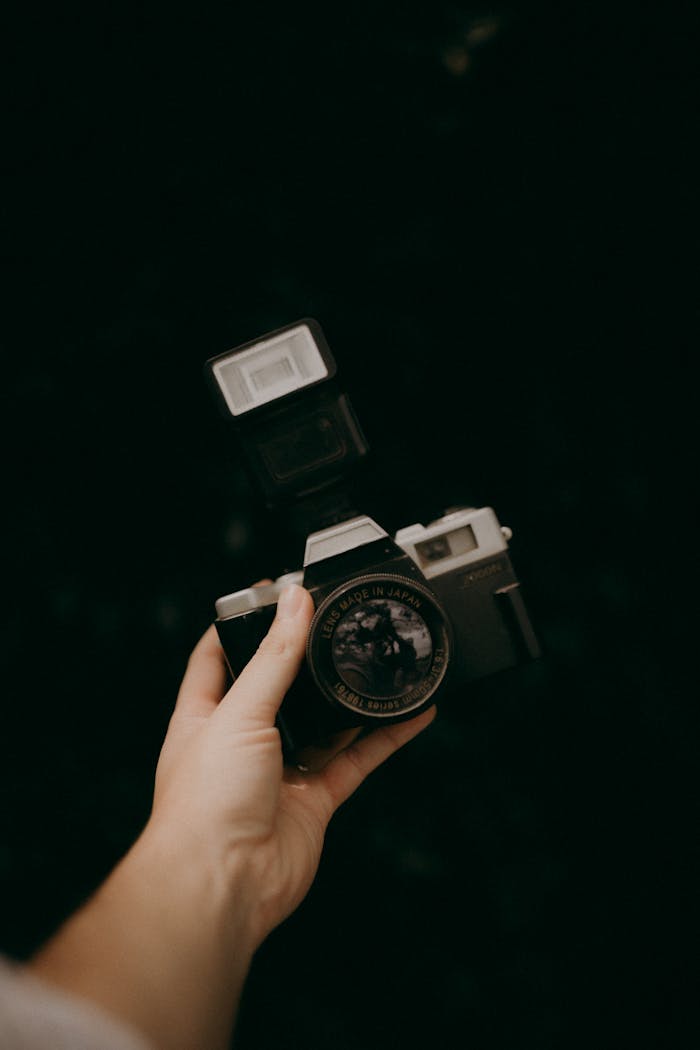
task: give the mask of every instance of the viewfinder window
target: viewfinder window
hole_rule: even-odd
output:
[[[433,564],[443,559],[464,554],[476,549],[478,545],[471,525],[467,525],[450,532],[416,544],[415,549],[422,565]]]

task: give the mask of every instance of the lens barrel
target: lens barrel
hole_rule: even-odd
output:
[[[324,599],[316,610],[307,639],[307,662],[317,686],[329,702],[363,716],[380,719],[396,719],[425,707],[447,672],[451,646],[450,630],[446,614],[432,592],[417,580],[399,575],[377,572],[347,580]]]

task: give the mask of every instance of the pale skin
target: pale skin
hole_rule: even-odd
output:
[[[146,1037],[157,1050],[222,1050],[229,1045],[237,1006],[253,954],[267,935],[295,909],[307,893],[317,871],[327,825],[335,811],[377,767],[433,721],[434,707],[409,721],[381,728],[366,736],[346,735],[329,751],[312,755],[308,763],[315,773],[284,766],[275,714],[300,665],[313,609],[311,597],[302,587],[290,586],[280,598],[277,615],[260,648],[228,691],[225,659],[213,627],[206,632],[191,655],[158,762],[152,814],[140,838],[95,895],[58,932],[28,964],[37,975],[68,992],[92,1001]]]

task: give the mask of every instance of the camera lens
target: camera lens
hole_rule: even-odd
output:
[[[424,620],[416,610],[393,599],[373,598],[351,607],[338,622],[332,641],[332,655],[335,668],[340,678],[351,688],[371,697],[384,697],[390,692],[402,697],[411,692],[415,685],[422,680],[432,660],[433,646],[430,633]]]
[[[401,576],[377,573],[347,581],[324,600],[318,608],[311,626],[307,647],[307,658],[317,684],[328,700],[364,715],[381,718],[396,717],[425,706],[444,676],[449,658],[449,637],[446,617],[434,595],[418,581]]]

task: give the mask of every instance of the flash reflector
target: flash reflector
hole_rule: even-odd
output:
[[[324,379],[330,374],[321,352],[307,324],[300,324],[216,360],[211,369],[232,416],[240,416],[253,409]]]

